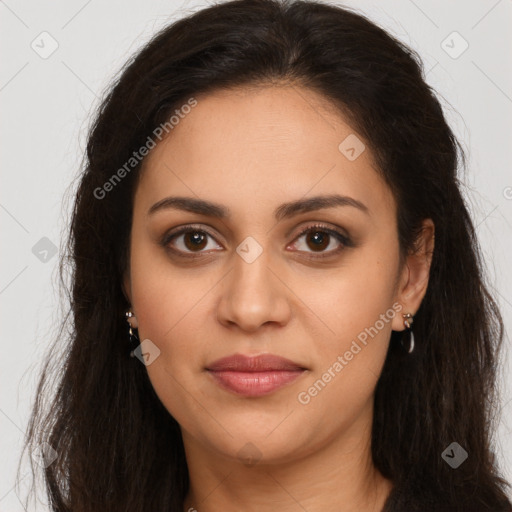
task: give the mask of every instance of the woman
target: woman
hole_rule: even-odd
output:
[[[164,29],[130,62],[101,106],[88,140],[86,162],[76,197],[69,247],[72,263],[72,327],[57,393],[48,412],[36,402],[30,427],[30,448],[47,447],[44,476],[53,511],[292,511],[508,511],[512,509],[490,445],[497,359],[504,331],[500,314],[484,283],[481,257],[475,231],[457,183],[457,163],[464,157],[432,91],[423,80],[420,62],[414,53],[365,18],[346,9],[310,1],[236,0],[204,9]],[[41,393],[51,377],[47,366],[40,384]]]

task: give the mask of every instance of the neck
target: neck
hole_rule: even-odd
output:
[[[183,432],[190,482],[189,492],[184,504],[184,512],[212,512],[220,510],[227,512],[246,510],[293,512],[302,509],[311,512],[330,510],[336,503],[336,510],[344,512],[380,512],[391,491],[392,483],[381,475],[372,462],[370,445],[371,429],[354,423],[349,431],[325,444],[319,449],[302,457],[278,462],[258,462],[251,466],[245,465],[240,461],[209,450]]]

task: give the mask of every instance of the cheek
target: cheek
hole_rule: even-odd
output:
[[[384,250],[376,243],[346,261],[346,265],[340,268],[335,279],[322,281],[322,286],[317,285],[304,292],[309,307],[322,322],[313,322],[322,325],[322,336],[317,332],[313,339],[321,340],[310,347],[313,358],[317,363],[315,370],[302,388],[314,409],[319,408],[333,407],[342,415],[354,413],[370,399],[383,366],[388,348],[393,318],[400,314],[401,306],[394,302],[394,283],[398,254],[390,247]]]
[[[163,343],[181,323],[186,322],[188,316],[196,304],[203,299],[209,287],[207,273],[202,280],[186,278],[192,271],[182,269],[172,264],[164,250],[155,244],[147,242],[132,245],[131,261],[130,259],[132,299],[139,325],[139,333],[143,336],[153,340],[157,343]]]
[[[296,294],[302,297],[324,326],[324,333],[334,340],[346,340],[351,339],[372,326],[391,308],[395,299],[394,288],[398,258],[398,253],[393,246],[383,246],[383,240],[375,240],[370,243],[348,255],[341,266],[334,272],[330,272],[328,277],[321,277],[312,287],[310,279],[305,279],[301,284],[301,290]],[[391,318],[383,330],[391,331]],[[393,310],[387,314],[392,317]],[[380,321],[377,328],[382,329]]]
[[[197,372],[201,371],[204,357],[208,349],[208,341],[204,331],[204,316],[210,314],[205,311],[205,307],[208,303],[208,291],[216,284],[211,273],[203,272],[204,276],[192,279],[186,274],[191,272],[171,265],[164,252],[149,246],[140,246],[133,250],[131,260],[131,276],[132,302],[136,313],[140,340],[148,339],[157,346],[161,354],[145,368],[155,391],[164,405],[180,424],[187,424],[191,418],[199,414],[194,408],[195,401],[190,399],[190,393],[197,395],[196,385]]]

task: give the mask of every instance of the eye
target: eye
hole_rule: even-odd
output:
[[[222,249],[218,244],[210,244],[208,238],[214,239],[213,235],[212,235],[202,227],[197,227],[189,225],[181,227],[166,234],[161,242],[163,246],[168,248],[175,253],[195,256],[196,252],[198,256],[205,252],[210,250],[214,250],[219,247]]]
[[[320,257],[336,254],[345,248],[353,246],[351,240],[339,231],[322,225],[309,226],[302,230],[292,245],[298,250],[302,252],[311,252],[315,258],[315,252]],[[299,242],[302,238],[306,239],[303,242]]]
[[[331,256],[340,252],[346,247],[353,247],[354,245],[348,237],[336,229],[330,228],[324,225],[317,224],[303,229],[292,244],[288,246],[299,252],[305,252],[310,254],[310,257],[324,257]],[[178,256],[191,257],[199,257],[208,252],[224,249],[219,244],[215,243],[215,237],[207,230],[201,226],[186,225],[176,229],[164,235],[161,245]],[[306,240],[301,242],[302,237]]]

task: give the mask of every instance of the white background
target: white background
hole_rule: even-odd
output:
[[[2,0],[0,4],[0,37],[3,50],[0,74],[2,185],[0,189],[0,225],[2,236],[2,263],[0,273],[0,293],[2,350],[0,360],[0,511],[18,512],[22,510],[14,484],[25,429],[45,348],[54,338],[58,321],[57,254],[43,263],[31,250],[45,236],[58,248],[69,216],[66,191],[78,169],[92,112],[104,90],[126,59],[164,25],[207,4],[193,1],[61,0],[50,2]],[[468,150],[470,158],[465,190],[488,266],[489,279],[501,307],[507,330],[505,357],[502,368],[502,416],[497,438],[496,450],[505,476],[512,483],[512,360],[510,338],[512,323],[512,174],[510,169],[512,140],[512,58],[512,0],[454,0],[448,1],[376,0],[344,2],[365,14],[418,51],[424,62],[428,82],[441,96],[449,122]],[[47,31],[58,43],[58,49],[45,60],[30,47],[33,41],[42,46],[40,33]],[[470,46],[457,58],[452,58],[442,47],[443,40],[456,53],[462,49],[463,40],[451,35],[456,30]],[[29,479],[24,464],[20,472],[22,496]]]

